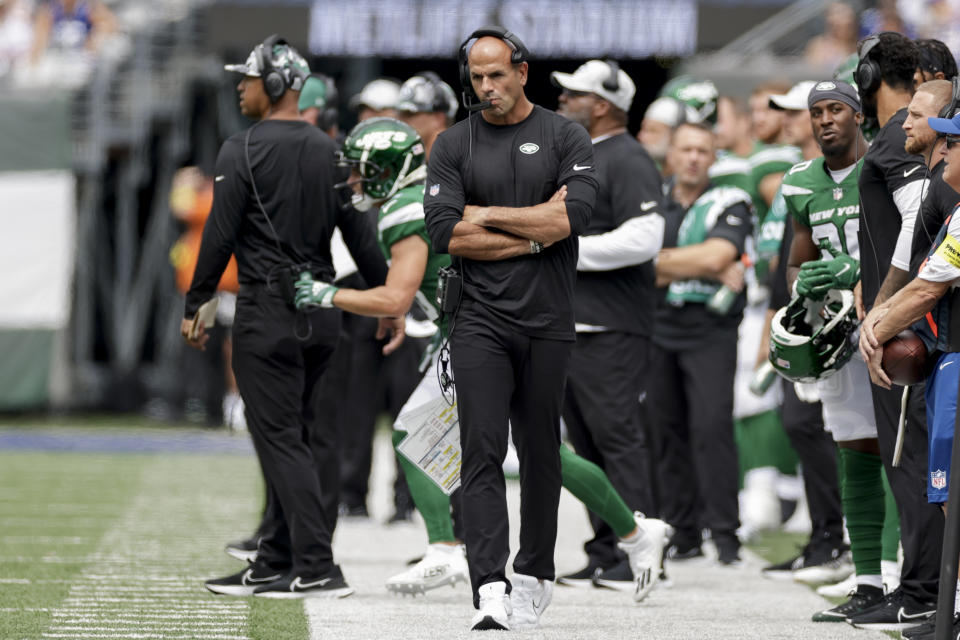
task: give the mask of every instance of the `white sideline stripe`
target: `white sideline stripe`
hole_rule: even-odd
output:
[[[0,536],[0,542],[15,543],[34,543],[49,544],[53,543],[62,544],[81,544],[93,540],[93,537],[67,536],[26,536],[8,535],[6,536]]]
[[[166,606],[164,602],[160,602],[156,599],[138,598],[113,598],[81,597],[69,597],[62,602],[79,606],[92,606],[97,607],[103,603],[142,604],[157,604],[162,606]],[[198,603],[197,608],[208,609],[214,608],[218,609],[244,611],[248,609],[249,605],[232,606],[214,603],[206,604],[205,602],[202,606]]]
[[[30,579],[12,578],[0,578],[0,584],[24,584],[28,585],[32,583]]]
[[[21,612],[40,613],[44,613],[52,611],[52,609],[44,607],[34,608],[6,607],[0,608],[0,613],[17,613]]]
[[[215,631],[229,632],[234,630],[235,625],[223,622],[197,621],[193,624],[159,621],[151,623],[144,623],[133,620],[126,622],[115,622],[105,623],[101,620],[82,620],[76,619],[71,621],[74,625],[62,625],[58,627],[58,631],[79,631],[83,632],[92,630],[101,631],[120,631],[124,628],[132,626],[142,632],[154,631],[162,634],[168,629],[176,631],[183,631],[191,629],[195,626],[210,628]],[[92,627],[87,625],[77,627],[77,623],[83,622],[100,622]]]

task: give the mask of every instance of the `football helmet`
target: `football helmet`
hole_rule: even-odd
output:
[[[349,166],[360,174],[361,194],[353,193],[352,204],[359,211],[365,211],[389,198],[402,188],[426,177],[425,149],[420,137],[412,127],[392,118],[378,117],[365,120],[356,125],[346,137],[337,155],[337,161],[340,166]],[[357,179],[353,178],[347,182],[336,185],[337,188],[352,188]]]
[[[770,360],[776,370],[786,379],[796,382],[807,383],[827,378],[841,368],[851,357],[856,347],[851,336],[858,326],[853,293],[848,290],[829,290],[824,300],[818,301],[798,296],[776,313],[772,321],[770,343]]]
[[[397,105],[397,110],[402,113],[424,113],[443,112],[451,122],[455,119],[459,104],[457,97],[452,88],[435,73],[431,71],[425,71],[413,76],[404,82],[400,89]]]
[[[699,80],[687,75],[683,75],[670,80],[661,90],[659,95],[673,98],[685,105],[685,122],[711,126],[717,124],[717,103],[719,95],[715,85],[710,80]]]

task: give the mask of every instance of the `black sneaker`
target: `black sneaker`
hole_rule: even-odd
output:
[[[622,591],[635,591],[636,587],[634,580],[634,576],[629,564],[629,560],[623,560],[609,569],[598,569],[593,578],[592,582],[595,587],[612,589]]]
[[[236,559],[252,563],[256,560],[258,549],[259,538],[255,536],[248,539],[231,542],[225,546],[225,552]]]
[[[761,569],[762,575],[767,578],[779,580],[791,580],[793,576],[793,571],[804,567],[805,559],[805,555],[806,549],[798,555],[779,563],[769,565]]]
[[[741,559],[739,555],[740,545],[739,541],[735,535],[724,535],[720,536],[714,536],[714,541],[718,554],[718,561],[721,565],[730,566],[737,566],[741,564]]]
[[[369,518],[369,513],[365,504],[358,505],[350,505],[346,503],[340,503],[338,510],[338,514],[340,517],[351,518]]]
[[[699,532],[691,533],[677,530],[668,542],[664,552],[665,557],[674,560],[685,560],[703,556],[703,552],[701,546],[702,541]]]
[[[252,595],[257,588],[274,582],[283,577],[283,572],[275,570],[261,563],[253,563],[248,568],[235,574],[223,578],[208,580],[204,584],[207,589],[214,593],[224,595],[245,596]]]
[[[886,596],[878,603],[871,608],[848,616],[847,621],[857,628],[884,630],[897,630],[919,625],[935,615],[936,609],[935,602],[920,602],[904,593],[901,587]]]
[[[811,619],[815,622],[845,622],[850,616],[871,608],[882,601],[884,597],[882,588],[865,585],[858,585],[857,590],[850,594],[850,600],[831,609],[824,610],[814,614]]]
[[[602,571],[600,565],[589,561],[587,565],[578,571],[557,577],[556,582],[560,585],[582,588],[593,586],[593,580],[598,571]]]
[[[329,598],[342,598],[350,595],[355,592],[346,582],[339,567],[334,566],[333,570],[324,576],[306,578],[289,574],[268,584],[257,587],[252,594],[259,597],[278,599]]]
[[[901,631],[901,637],[910,640],[935,640],[935,622],[936,615],[923,623],[917,626],[910,627]],[[960,635],[960,615],[955,613],[953,619],[952,628],[950,636],[951,640],[956,640]]]

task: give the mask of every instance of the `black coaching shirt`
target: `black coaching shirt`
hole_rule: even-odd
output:
[[[565,202],[572,235],[538,253],[497,261],[460,260],[464,281],[463,299],[481,307],[492,319],[504,322],[518,332],[530,337],[574,341],[574,290],[578,249],[578,235],[586,230],[596,198],[597,186],[591,141],[584,127],[536,105],[529,116],[518,124],[498,126],[487,122],[475,115],[440,134],[431,151],[424,204],[426,225],[435,251],[446,254],[454,226],[461,221],[464,205],[519,207],[535,206],[545,202],[564,184],[568,189]]]
[[[943,179],[943,174],[947,162],[941,161],[930,171],[930,177],[928,190],[923,200],[915,223],[911,250],[910,271],[912,276],[916,277],[920,266],[927,257],[934,241],[947,218],[960,202],[960,195],[948,184]]]
[[[872,306],[893,259],[902,224],[902,217],[895,198],[909,191],[913,182],[925,180],[926,176],[922,158],[916,155],[908,154],[904,148],[906,137],[902,127],[907,114],[907,109],[901,109],[882,127],[865,155],[861,174],[858,183],[861,201],[859,240],[863,302],[868,309]],[[904,269],[908,269],[910,259],[908,255]]]
[[[185,317],[192,317],[203,303],[214,295],[220,277],[233,252],[237,258],[240,287],[278,281],[281,271],[299,268],[309,270],[319,279],[331,281],[335,278],[329,243],[335,226],[340,226],[345,241],[365,280],[372,286],[384,283],[386,274],[386,264],[378,247],[374,228],[352,208],[342,207],[349,194],[338,194],[333,185],[345,177],[334,163],[335,144],[324,132],[301,120],[265,120],[228,138],[221,147],[216,163],[212,209],[204,227],[197,265],[186,300]]]
[[[626,132],[593,143],[599,188],[593,214],[582,236],[596,236],[608,233],[635,219],[660,215],[662,188],[660,173],[653,161],[637,140]],[[656,303],[655,270],[651,261],[610,270],[578,271],[576,289],[576,322],[583,324],[623,332],[648,336],[652,333]]]

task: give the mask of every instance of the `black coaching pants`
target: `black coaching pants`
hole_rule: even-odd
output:
[[[828,537],[838,544],[843,541],[843,519],[837,469],[837,446],[829,432],[824,429],[822,402],[808,403],[797,398],[793,383],[785,381],[781,417],[783,426],[791,445],[798,455],[802,468],[803,481],[812,525],[810,540],[815,541]]]
[[[571,442],[578,455],[596,464],[604,470],[614,487],[630,509],[654,515],[654,503],[649,480],[648,455],[641,422],[639,398],[646,390],[646,380],[649,367],[650,343],[648,337],[618,332],[579,333],[573,350],[566,388],[563,415]],[[616,545],[618,539],[609,525],[591,512],[590,519],[596,535],[583,546],[591,564],[609,569],[623,557]]]
[[[249,431],[265,477],[270,507],[265,515],[258,557],[275,569],[292,569],[295,574],[306,578],[322,576],[332,569],[333,559],[330,541],[333,525],[321,497],[321,487],[329,483],[336,488],[338,471],[335,464],[330,474],[318,469],[317,456],[335,456],[337,449],[337,428],[335,423],[324,425],[320,380],[336,347],[340,326],[340,311],[320,310],[298,314],[279,296],[257,287],[242,287],[238,297],[233,346],[233,367],[245,405]]]
[[[658,464],[661,516],[681,534],[699,536],[700,528],[710,528],[715,538],[722,537],[735,540],[735,532],[739,525],[738,496],[738,460],[733,431],[733,387],[737,356],[737,330],[715,332],[712,339],[683,350],[667,349],[654,344],[648,397],[651,419],[658,432]]]
[[[511,425],[520,465],[521,506],[520,546],[512,567],[518,573],[551,580],[555,577],[553,561],[561,484],[559,425],[564,386],[572,342],[531,338],[517,333],[500,320],[487,315],[477,303],[463,301],[451,339],[451,356],[458,401],[463,458],[461,470],[462,503],[467,552],[475,607],[479,606],[478,587],[491,582],[506,581],[505,567],[510,553],[508,512],[502,464],[507,451],[508,421]]]
[[[892,467],[903,387],[897,386],[890,390],[871,385],[881,455],[885,471],[898,508],[903,559],[901,574],[901,587],[906,594],[922,602],[935,601],[938,593],[939,572],[943,538],[944,519],[939,506],[928,503],[926,495],[926,482],[928,470],[928,440],[926,420],[925,384],[912,386],[907,412],[907,424],[900,467]]]

